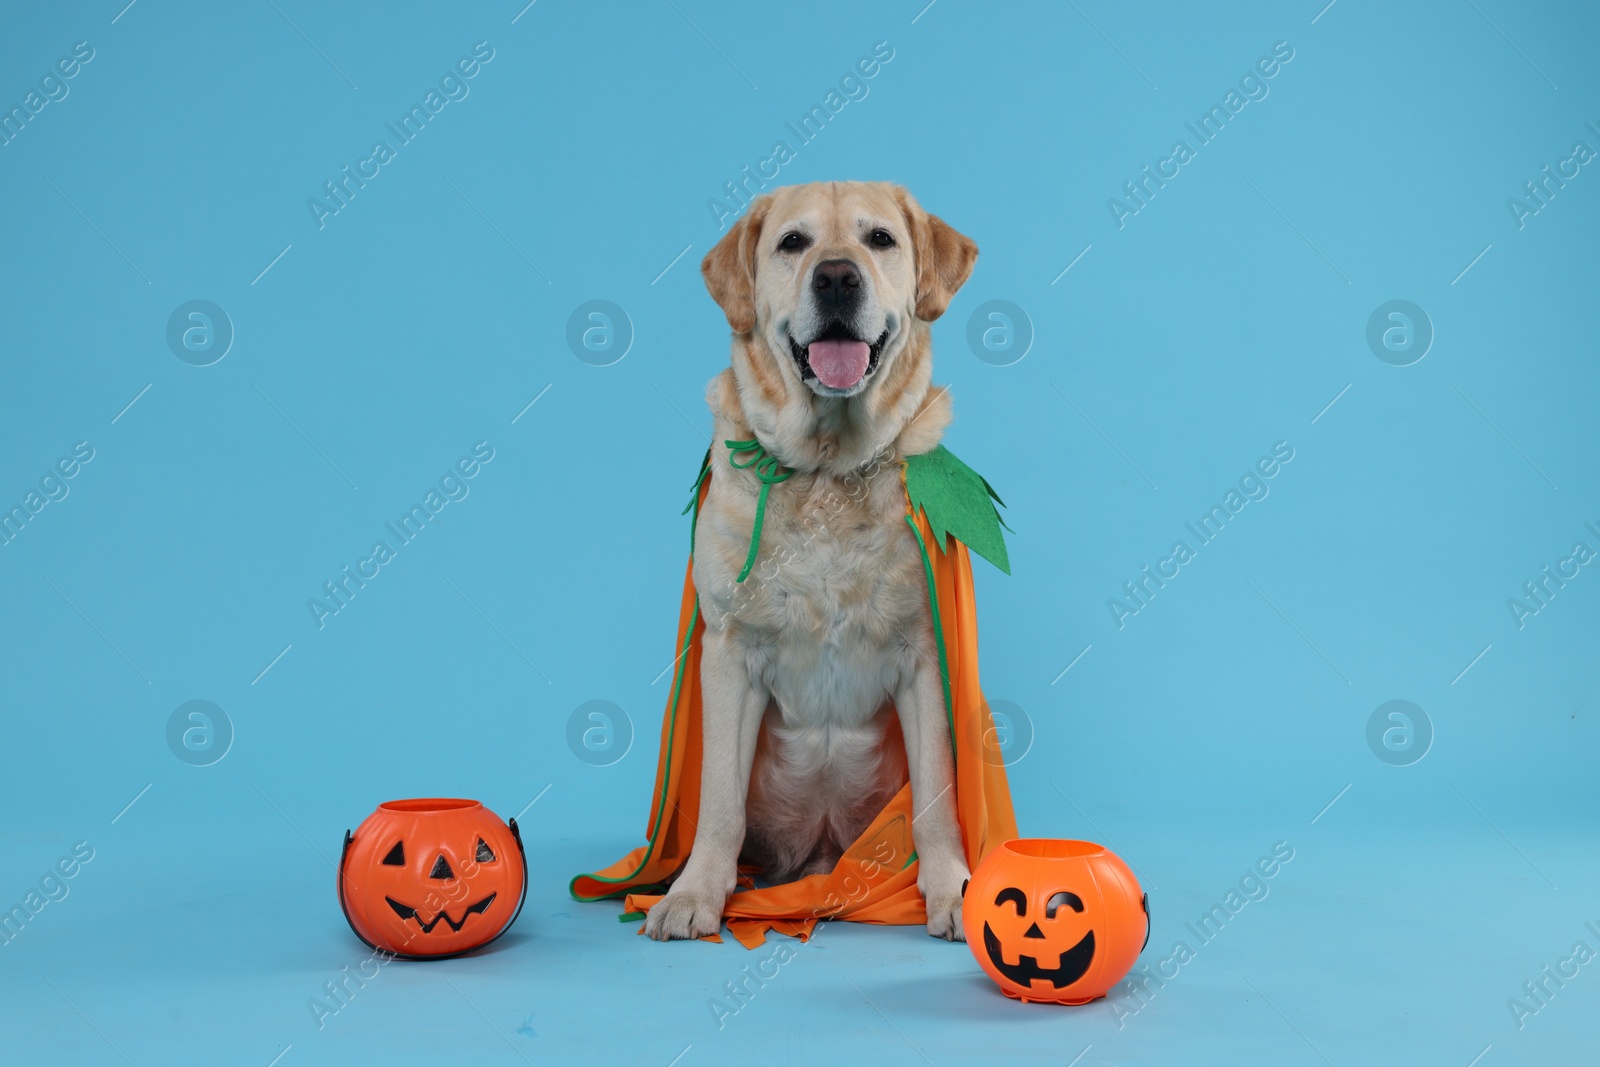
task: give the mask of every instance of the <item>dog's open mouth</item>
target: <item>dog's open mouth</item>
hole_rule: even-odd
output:
[[[888,336],[887,330],[871,343],[856,338],[844,324],[836,321],[804,347],[790,336],[791,353],[804,380],[814,379],[830,389],[843,391],[852,389],[875,371]]]

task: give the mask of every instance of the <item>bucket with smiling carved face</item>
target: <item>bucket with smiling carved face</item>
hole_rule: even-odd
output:
[[[341,908],[353,930],[368,945],[403,958],[430,959],[454,957],[479,948],[501,935],[517,917],[525,900],[527,877],[524,851],[515,819],[506,824],[478,801],[445,797],[386,801],[346,837],[337,880]]]
[[[1059,839],[1017,839],[996,846],[979,863],[964,892],[962,914],[967,943],[983,969],[1008,996],[1025,1001],[1083,1004],[1102,996],[1128,973],[1148,940],[1149,920],[1146,898],[1128,865],[1105,847],[1091,842]]]

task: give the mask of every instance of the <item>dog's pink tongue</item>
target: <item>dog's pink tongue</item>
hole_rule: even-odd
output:
[[[870,351],[868,343],[860,341],[838,340],[813,341],[808,347],[808,360],[811,368],[822,383],[832,388],[845,389],[852,387],[862,379],[868,367]]]

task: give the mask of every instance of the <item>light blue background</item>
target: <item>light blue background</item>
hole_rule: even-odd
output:
[[[96,855],[0,954],[0,1014],[9,1063],[103,1063],[737,1062],[1286,1064],[1579,1062],[1592,1052],[1600,963],[1587,966],[1519,1029],[1506,1002],[1600,926],[1596,785],[1599,579],[1588,566],[1520,630],[1505,603],[1600,524],[1595,301],[1600,172],[1590,164],[1519,230],[1505,202],[1600,124],[1599,15],[1587,5],[1472,2],[1184,5],[897,3],[771,8],[690,0],[384,5],[111,3],[14,8],[0,18],[0,101],[9,109],[80,39],[96,55],[0,154],[5,209],[0,499],[9,508],[78,440],[96,456],[0,555],[5,749],[0,904],[18,902],[77,840]],[[986,691],[1023,709],[1037,736],[1010,774],[1023,833],[1104,840],[1137,866],[1152,897],[1152,963],[1277,840],[1296,858],[1138,1013],[1016,1005],[998,996],[966,952],[910,928],[828,927],[720,1030],[707,1002],[770,948],[652,943],[615,921],[618,904],[573,904],[565,881],[641,843],[689,529],[679,512],[709,435],[703,385],[726,361],[727,327],[696,273],[720,231],[707,204],[881,40],[895,55],[776,180],[894,179],[981,246],[978,268],[933,333],[958,416],[945,441],[1007,500],[1013,576],[977,563]],[[338,914],[331,867],[342,834],[384,798],[468,795],[523,819],[533,881],[521,923],[489,954],[435,965],[391,964],[320,1030],[305,1002],[366,955]],[[429,529],[319,631],[305,605],[480,439],[496,456]],[[481,39],[495,52],[468,88],[320,231],[305,205]],[[1105,605],[1279,440],[1295,459],[1122,630]],[[1295,58],[1120,230],[1106,205],[1281,40]],[[166,347],[167,316],[196,297],[224,307],[237,335],[220,363],[190,367]],[[1419,303],[1437,333],[1425,359],[1394,368],[1366,347],[1367,316],[1391,298]],[[189,767],[166,747],[167,717],[192,698],[224,707],[237,734],[223,761]],[[624,307],[637,336],[624,360],[596,368],[567,349],[567,316],[593,298]],[[623,707],[637,735],[624,759],[596,769],[567,749],[567,716],[593,698]],[[1366,746],[1367,717],[1391,698],[1423,707],[1436,735],[1420,763],[1390,767]],[[967,347],[968,316],[992,298],[1023,307],[1036,334],[1026,359],[996,368]]]

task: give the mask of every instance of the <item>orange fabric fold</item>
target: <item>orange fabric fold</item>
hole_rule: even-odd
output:
[[[925,514],[919,510],[907,520],[923,547],[955,757],[955,798],[966,861],[973,868],[992,847],[1018,836],[1006,776],[996,745],[984,759],[984,738],[995,728],[979,684],[976,613],[968,549],[952,537],[937,545]],[[846,851],[832,871],[776,885],[738,889],[728,897],[723,916],[730,933],[749,949],[762,945],[769,930],[808,940],[818,920],[833,919],[888,925],[924,924],[927,916],[918,889],[911,789],[906,783]],[[685,579],[676,646],[680,654],[665,712],[646,843],[600,871],[576,876],[569,887],[573,898],[586,901],[624,897],[624,918],[644,912],[660,900],[667,882],[683,866],[693,846],[700,799],[701,723],[700,652],[704,623],[699,614],[691,563]],[[696,513],[709,487],[707,478],[697,493]]]

